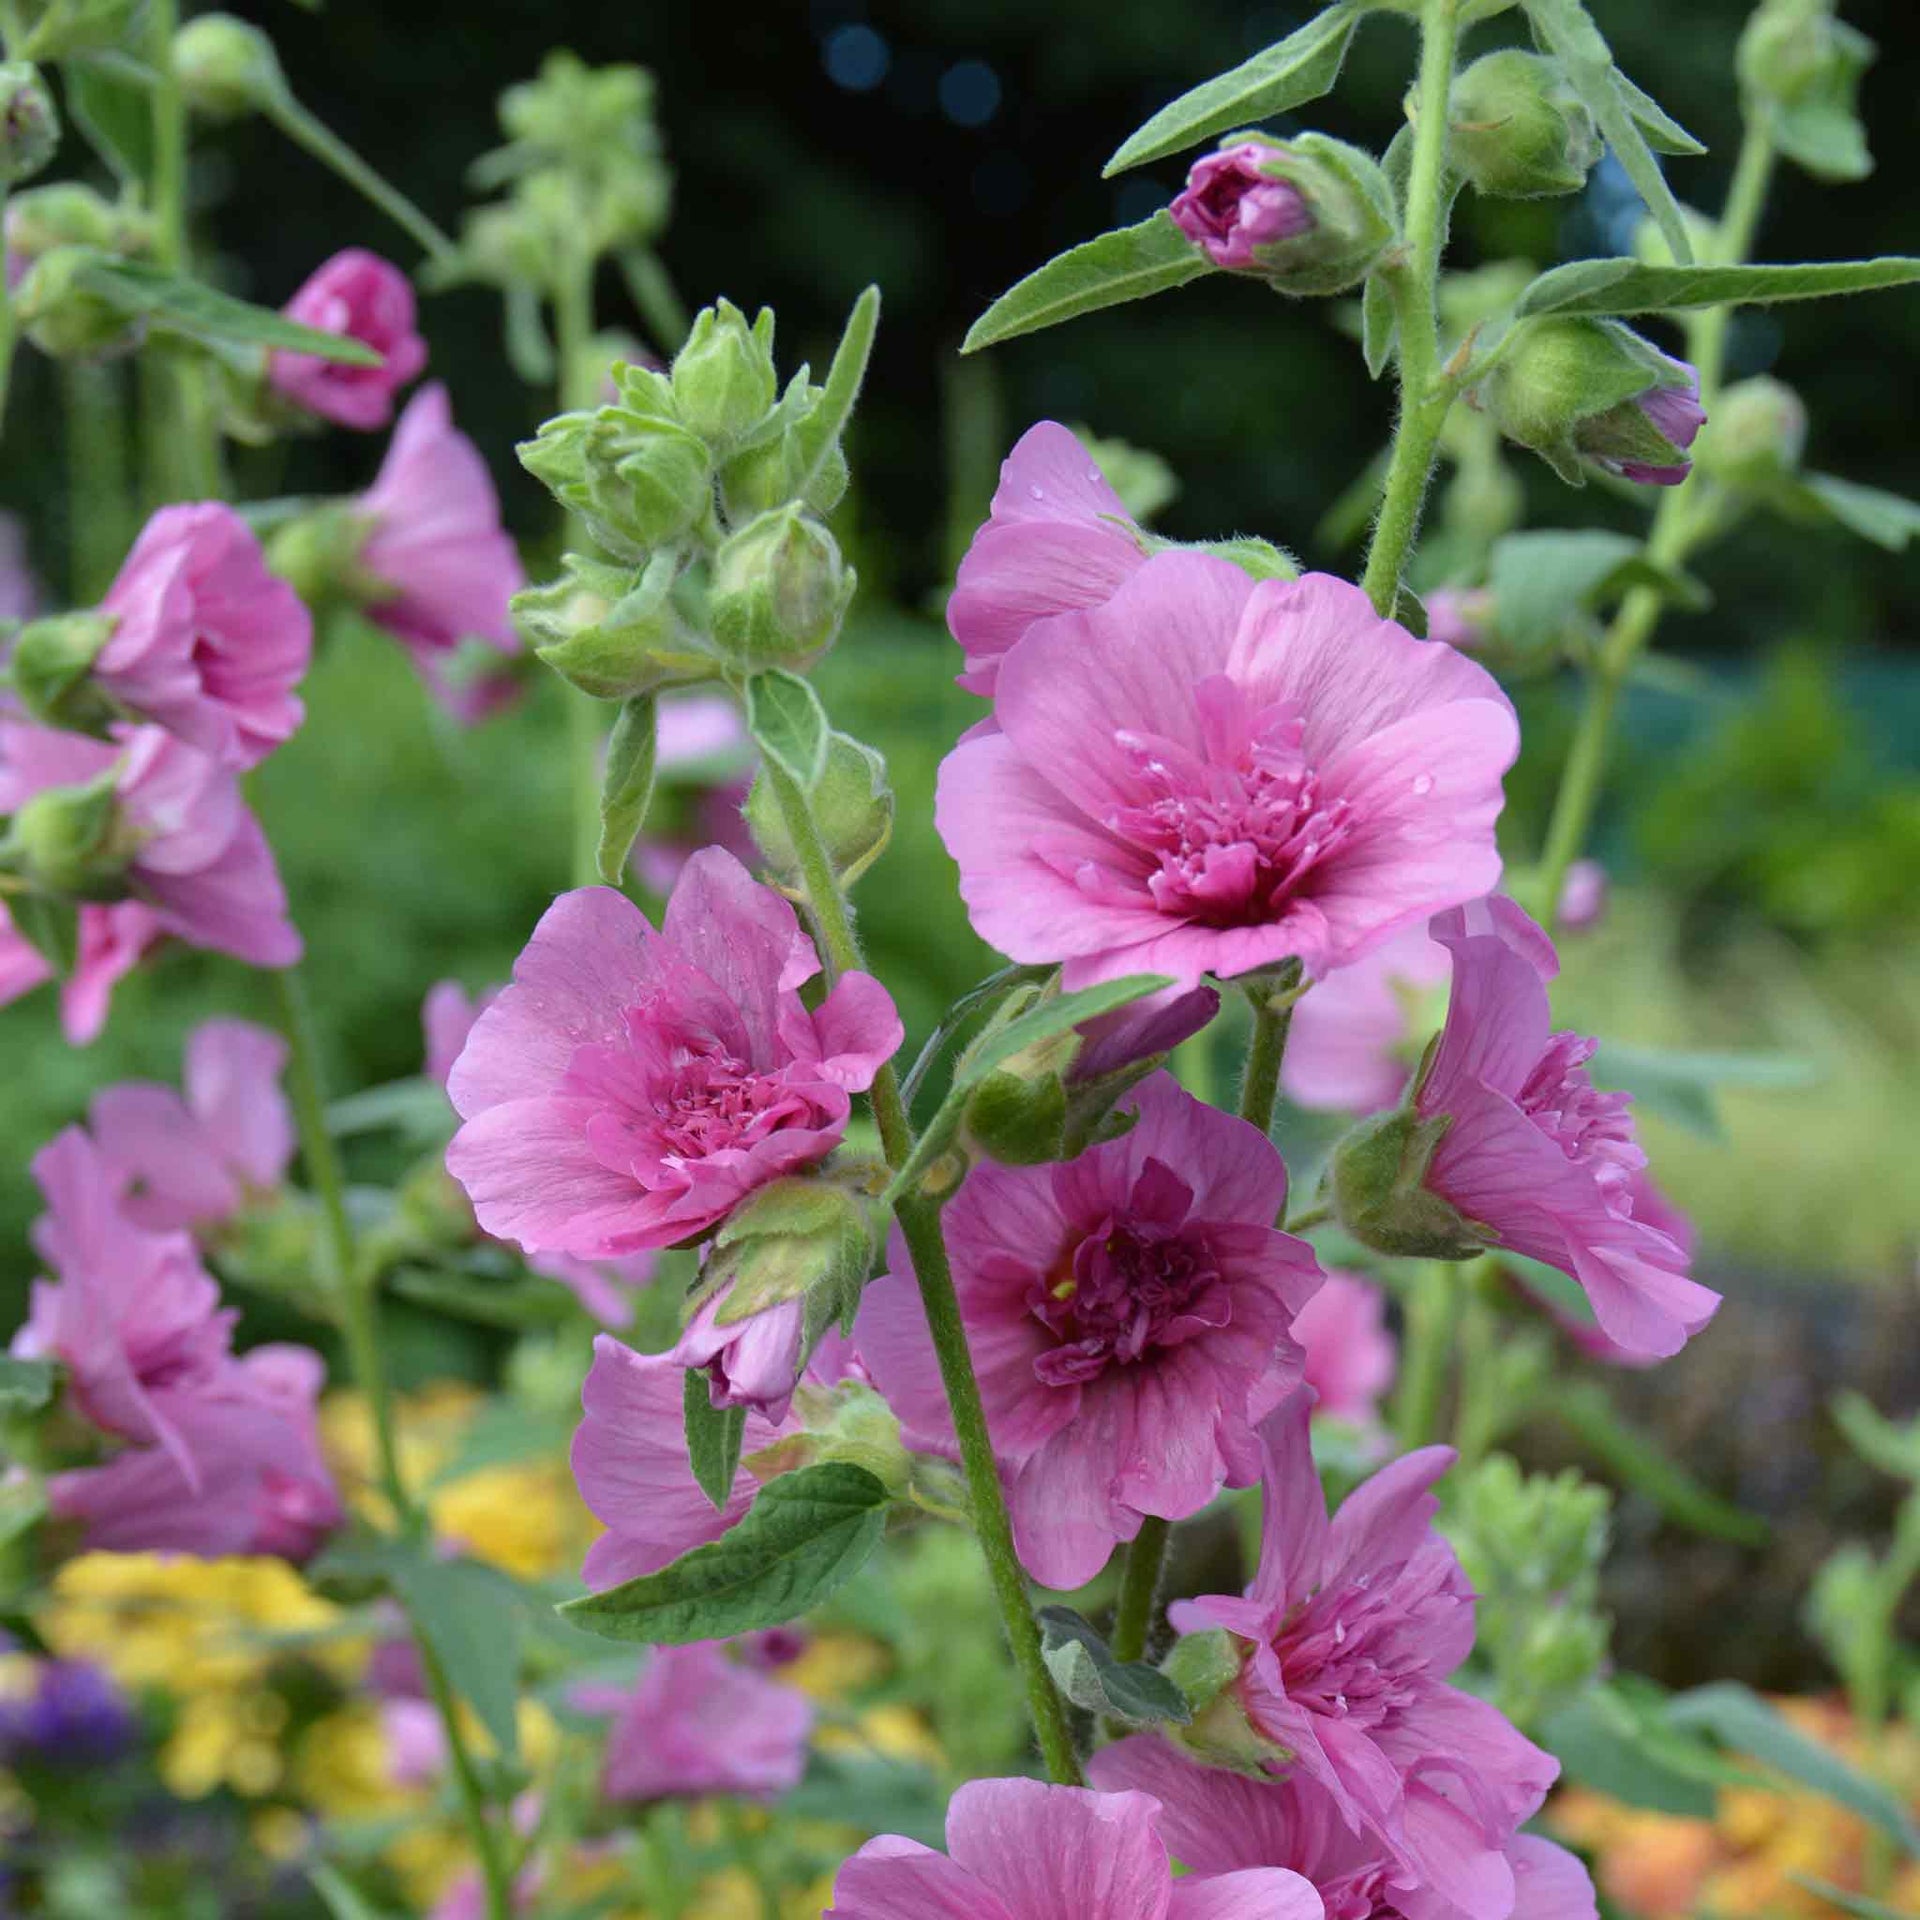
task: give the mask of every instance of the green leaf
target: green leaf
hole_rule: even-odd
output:
[[[1902,552],[1920,530],[1920,504],[1893,493],[1812,471],[1780,484],[1768,494],[1769,503],[1794,518],[1835,525],[1889,551]]]
[[[1492,549],[1489,578],[1499,637],[1517,650],[1530,651],[1550,646],[1562,638],[1577,613],[1594,608],[1633,585],[1654,584],[1684,604],[1699,606],[1705,591],[1685,576],[1656,566],[1646,558],[1642,542],[1630,536],[1599,529],[1527,531],[1502,537]]]
[[[1102,171],[1105,178],[1185,150],[1219,133],[1261,121],[1326,95],[1334,87],[1360,17],[1350,0],[1341,0],[1285,38],[1228,72],[1196,86],[1160,110],[1121,145]]]
[[[457,1122],[443,1085],[420,1075],[362,1090],[330,1104],[325,1115],[328,1131],[338,1139],[391,1129],[411,1140],[428,1142],[448,1136]]]
[[[1692,157],[1706,154],[1707,147],[1676,121],[1649,95],[1616,66],[1614,70],[1616,84],[1629,113],[1655,151],[1665,154]]]
[[[960,350],[965,353],[1052,326],[1086,313],[1144,298],[1188,282],[1213,270],[1208,260],[1181,232],[1164,209],[1135,226],[1114,230],[1065,252],[1027,276],[993,303],[970,330]]]
[[[1795,1728],[1758,1695],[1736,1682],[1716,1682],[1676,1696],[1668,1704],[1668,1721],[1684,1729],[1704,1731],[1744,1755],[1851,1810],[1890,1836],[1910,1853],[1920,1854],[1920,1829],[1895,1794]]]
[[[1836,1423],[1853,1450],[1864,1460],[1891,1476],[1920,1485],[1920,1418],[1902,1425],[1881,1414],[1862,1394],[1850,1389],[1837,1396],[1831,1409]]]
[[[1362,297],[1362,341],[1365,360],[1370,376],[1378,381],[1391,363],[1397,342],[1398,323],[1396,310],[1385,276],[1378,271],[1367,278]]]
[[[813,407],[794,430],[794,445],[801,458],[800,478],[789,489],[795,497],[805,497],[828,461],[850,418],[863,383],[877,327],[881,304],[880,288],[870,284],[861,294],[852,309],[823,386]]]
[[[1788,1875],[1789,1879],[1827,1901],[1841,1911],[1854,1916],[1859,1920],[1912,1920],[1912,1915],[1898,1913],[1893,1907],[1858,1893],[1848,1891],[1815,1876],[1794,1872]]]
[[[394,1295],[460,1321],[512,1331],[548,1330],[576,1319],[579,1304],[563,1284],[532,1274],[513,1280],[495,1279],[457,1269],[410,1266],[397,1269],[388,1276],[386,1284]]]
[[[36,1413],[45,1408],[52,1399],[58,1376],[57,1364],[49,1360],[22,1358],[0,1352],[0,1420]]]
[[[511,1761],[517,1756],[517,1703],[524,1618],[522,1601],[510,1582],[496,1570],[473,1561],[428,1559],[419,1550],[392,1549],[388,1577],[413,1629],[437,1661],[451,1689],[470,1706],[500,1753]]]
[[[746,687],[746,716],[749,731],[764,753],[804,789],[809,791],[824,773],[831,729],[819,699],[808,682],[784,670],[775,669],[752,676]]]
[[[151,74],[142,79],[129,76],[130,62],[110,63],[93,60],[72,60],[64,64],[62,74],[67,110],[85,138],[123,186],[141,187],[153,174]]]
[[[7,909],[15,929],[46,962],[57,978],[64,979],[72,973],[78,958],[78,928],[76,904],[34,891],[8,896]]]
[[[704,1368],[688,1367],[683,1374],[683,1402],[685,1435],[694,1479],[716,1510],[724,1509],[730,1497],[742,1451],[746,1410],[743,1406],[717,1408],[712,1405],[709,1377]]]
[[[1676,261],[1691,264],[1692,252],[1684,217],[1641,128],[1651,101],[1636,87],[1627,90],[1606,42],[1581,0],[1522,0],[1537,43],[1560,61],[1576,93],[1594,116],[1605,139],[1657,223]],[[1664,137],[1670,123],[1662,114],[1654,129]]]
[[[1649,1689],[1617,1681],[1595,1687],[1572,1704],[1547,1716],[1539,1736],[1562,1763],[1564,1777],[1627,1804],[1675,1815],[1710,1819],[1716,1810],[1719,1786],[1737,1779],[1706,1744],[1662,1724],[1659,1697]]]
[[[1920,281],[1920,257],[1887,256],[1863,261],[1704,267],[1656,266],[1625,258],[1586,260],[1555,269],[1532,282],[1515,306],[1520,317],[1552,313],[1570,316],[1628,315],[1727,305],[1760,304],[1888,289]]]
[[[1193,1715],[1185,1696],[1173,1681],[1145,1661],[1118,1662],[1102,1636],[1073,1609],[1058,1605],[1041,1608],[1037,1614],[1047,1665],[1061,1691],[1073,1704],[1096,1714],[1115,1716],[1138,1725],[1154,1722],[1189,1723]]]
[[[1810,1085],[1818,1075],[1810,1062],[1783,1055],[1718,1053],[1642,1047],[1608,1040],[1602,1043],[1591,1065],[1594,1084],[1631,1093],[1640,1107],[1708,1139],[1723,1140],[1725,1135],[1716,1097],[1720,1089],[1784,1090]]]
[[[608,736],[600,799],[600,832],[595,861],[601,880],[614,887],[621,883],[629,854],[646,818],[655,782],[657,724],[656,700],[650,693],[623,701]]]
[[[844,1462],[825,1462],[772,1479],[740,1522],[719,1540],[696,1549],[660,1571],[564,1604],[559,1611],[571,1624],[610,1639],[672,1645],[725,1637],[783,1624],[830,1597],[864,1565],[884,1531],[889,1494],[880,1480],[864,1469]]]

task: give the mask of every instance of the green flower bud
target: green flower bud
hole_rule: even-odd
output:
[[[60,121],[52,98],[36,67],[26,61],[0,61],[0,181],[10,185],[31,178],[45,167],[57,151],[61,135]]]
[[[797,376],[777,407],[726,461],[720,475],[722,501],[729,520],[736,523],[794,501],[823,517],[831,513],[845,495],[849,477],[844,449],[837,438],[808,480],[802,471],[810,456],[802,444],[802,429],[819,401],[820,391]]]
[[[1873,164],[1856,107],[1861,77],[1877,55],[1872,40],[1835,16],[1835,0],[1766,0],[1751,17],[1739,43],[1736,68],[1751,111],[1760,112],[1780,149],[1817,178],[1839,182],[1858,180],[1871,172]]]
[[[689,430],[719,448],[735,442],[756,426],[773,406],[778,392],[778,379],[772,355],[774,315],[763,308],[751,328],[739,308],[724,300],[698,314],[688,339],[674,359],[671,378],[673,395],[681,420]]]
[[[560,503],[584,522],[598,544],[615,557],[636,562],[683,539],[705,519],[713,501],[711,460],[703,440],[672,422],[621,407],[603,407],[595,411],[565,414],[543,426],[537,439],[518,448],[522,463],[553,492]]]
[[[93,248],[61,245],[37,259],[15,293],[15,313],[24,334],[40,350],[55,358],[102,359],[136,349],[145,335],[144,322],[98,291],[90,273],[97,254]]]
[[[644,575],[578,555],[566,555],[560,579],[517,593],[510,606],[517,627],[543,662],[578,689],[596,698],[622,701],[672,685],[694,684],[718,677],[720,665],[674,604],[670,563],[662,579],[650,567]]]
[[[56,61],[79,55],[132,47],[142,35],[149,0],[25,0],[14,9],[20,28],[19,52],[26,58],[41,61]]]
[[[45,726],[103,736],[116,711],[91,684],[88,677],[94,661],[113,633],[113,618],[91,613],[78,613],[32,621],[17,634],[9,662],[15,695],[31,717]]]
[[[1695,450],[1698,463],[1711,478],[1733,487],[1762,488],[1799,470],[1808,430],[1807,409],[1793,390],[1768,376],[1758,376],[1728,387],[1717,398],[1715,411]]]
[[[151,242],[151,221],[132,208],[108,201],[91,188],[73,181],[60,181],[8,197],[5,230],[7,256],[20,269],[60,246],[79,246],[131,256],[148,252]]]
[[[885,760],[876,750],[840,732],[830,735],[825,768],[809,796],[816,823],[835,874],[843,886],[851,886],[885,850],[891,836],[895,807],[894,795],[887,781]],[[802,871],[778,803],[763,776],[755,778],[745,809],[746,821],[771,875],[782,888],[798,897],[804,892]]]
[[[286,81],[274,45],[263,31],[229,14],[216,12],[199,16],[186,23],[175,36],[172,49],[173,70],[190,107],[212,120],[232,120],[268,107],[286,94]]]
[[[370,531],[368,521],[346,503],[330,503],[297,515],[275,528],[265,543],[269,567],[315,609],[347,602],[372,605],[382,591],[361,566],[359,557]]]
[[[1488,1238],[1424,1184],[1426,1173],[1450,1122],[1443,1115],[1426,1120],[1404,1107],[1362,1123],[1343,1138],[1333,1152],[1331,1184],[1336,1213],[1341,1225],[1365,1246],[1388,1254],[1453,1260],[1473,1257],[1488,1244]]]
[[[1196,1714],[1206,1709],[1239,1677],[1241,1666],[1239,1647],[1232,1634],[1222,1627],[1181,1635],[1160,1665],[1163,1673],[1177,1685]]]
[[[1208,553],[1232,562],[1255,580],[1293,580],[1299,578],[1300,568],[1298,562],[1282,549],[1258,537],[1241,536],[1219,540],[1179,544],[1178,550]]]
[[[107,902],[126,898],[125,874],[133,851],[126,841],[112,771],[85,785],[49,789],[29,798],[13,816],[7,839],[10,861],[29,882],[46,892],[74,900]]]
[[[1493,197],[1530,198],[1578,192],[1604,149],[1597,124],[1555,60],[1515,48],[1482,56],[1456,78],[1449,111],[1449,154],[1475,190]]]
[[[829,529],[794,504],[761,515],[725,541],[714,557],[708,605],[713,634],[734,665],[753,671],[776,667],[800,671],[819,657],[835,639],[857,583],[854,570],[845,565]]]

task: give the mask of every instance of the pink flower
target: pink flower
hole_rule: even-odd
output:
[[[119,1209],[136,1225],[151,1231],[216,1226],[237,1214],[252,1194],[269,1192],[280,1185],[294,1151],[294,1120],[279,1081],[287,1059],[286,1043],[274,1033],[245,1021],[218,1018],[202,1024],[188,1039],[184,1065],[184,1095],[162,1085],[132,1081],[106,1089],[93,1101],[88,1120],[95,1141],[119,1182]]]
[[[731,1658],[720,1643],[660,1647],[648,1656],[636,1686],[629,1690],[598,1687],[576,1690],[572,1703],[584,1711],[614,1713],[601,1782],[601,1796],[613,1804],[712,1794],[771,1799],[800,1784],[815,1713],[805,1694]]]
[[[1586,931],[1597,925],[1605,917],[1610,891],[1609,876],[1604,866],[1591,858],[1573,861],[1567,870],[1558,907],[1558,920],[1564,932]]]
[[[947,1811],[947,1854],[891,1834],[869,1842],[841,1867],[826,1920],[1322,1920],[1322,1907],[1310,1884],[1285,1869],[1261,1868],[1214,1877],[1173,1878],[1167,1845],[1158,1831],[1160,1804],[1142,1792],[1103,1793],[1020,1778],[969,1781],[954,1794]]]
[[[1219,1011],[1220,997],[1216,990],[1203,986],[1183,990],[1171,987],[1086,1022],[1079,1030],[1082,1043],[1068,1078],[1079,1083],[1100,1079],[1171,1051],[1206,1028]]]
[[[293,735],[305,714],[294,689],[308,668],[312,644],[312,618],[293,588],[267,571],[259,540],[235,512],[218,501],[163,507],[148,520],[100,607],[113,629],[90,669],[94,684],[129,714],[160,726],[226,767],[253,767]]]
[[[689,861],[656,932],[630,900],[606,887],[566,893],[547,912],[515,966],[514,981],[481,1016],[450,1077],[449,1093],[464,1122],[448,1153],[448,1168],[468,1192],[482,1229],[530,1249],[596,1259],[684,1241],[717,1224],[758,1185],[817,1163],[838,1144],[850,1113],[849,1092],[864,1090],[901,1042],[902,1028],[886,990],[864,973],[845,974],[811,1012],[796,991],[820,966],[788,902],[718,848]]]
[[[636,1295],[654,1280],[657,1254],[650,1248],[635,1253],[597,1261],[581,1260],[565,1254],[546,1253],[525,1256],[530,1269],[569,1288],[584,1309],[605,1327],[624,1328],[632,1321]]]
[[[1330,1523],[1308,1440],[1308,1397],[1300,1394],[1266,1424],[1262,1554],[1245,1599],[1214,1596],[1176,1604],[1169,1616],[1182,1633],[1221,1627],[1250,1643],[1236,1689],[1252,1729],[1287,1754],[1291,1775],[1321,1788],[1350,1832],[1380,1846],[1400,1873],[1471,1914],[1506,1880],[1505,1850],[1517,1826],[1537,1810],[1557,1772],[1557,1762],[1519,1735],[1494,1708],[1445,1682],[1474,1646],[1474,1600],[1451,1548],[1432,1528],[1432,1484],[1454,1460],[1450,1449],[1428,1448],[1401,1457],[1354,1491]]]
[[[424,1047],[423,1070],[425,1077],[444,1087],[477,1019],[502,989],[494,986],[471,994],[456,980],[445,979],[430,987],[423,1001],[421,1013]]]
[[[1672,1236],[1635,1214],[1632,1187],[1647,1160],[1635,1137],[1628,1094],[1597,1092],[1585,1070],[1596,1043],[1571,1033],[1553,1033],[1547,986],[1559,967],[1551,941],[1516,905],[1497,896],[1435,917],[1432,936],[1453,954],[1453,981],[1446,1027],[1412,1104],[1420,1119],[1446,1121],[1423,1183],[1493,1243],[1570,1273],[1586,1292],[1604,1335],[1627,1354],[1664,1357],[1673,1354],[1712,1317],[1720,1297],[1687,1278],[1688,1254]]]
[[[787,1299],[728,1325],[718,1318],[732,1292],[729,1286],[702,1304],[672,1350],[672,1356],[681,1367],[707,1371],[712,1404],[717,1407],[754,1407],[776,1423],[786,1415],[806,1361],[806,1299]]]
[[[1105,1792],[1138,1791],[1161,1802],[1161,1832],[1170,1851],[1198,1875],[1211,1876],[1262,1867],[1287,1868],[1313,1884],[1328,1920],[1594,1920],[1597,1904],[1587,1871],[1573,1855],[1545,1840],[1517,1834],[1504,1847],[1504,1873],[1497,1863],[1461,1890],[1468,1898],[1460,1903],[1411,1876],[1383,1851],[1346,1828],[1331,1797],[1301,1773],[1276,1783],[1198,1764],[1156,1734],[1125,1738],[1094,1753],[1086,1769],[1092,1785]]]
[[[75,966],[60,988],[62,1028],[70,1045],[89,1045],[105,1026],[113,988],[164,935],[156,913],[142,902],[130,900],[111,904],[82,903],[78,909],[78,951]],[[4,905],[0,903],[0,1005],[8,1004],[55,976],[46,959],[15,927]]]
[[[1311,1248],[1271,1226],[1284,1209],[1287,1181],[1281,1157],[1256,1128],[1194,1100],[1158,1073],[1121,1104],[1139,1117],[1129,1133],[1056,1167],[978,1166],[944,1214],[949,1252],[1022,1560],[1042,1584],[1071,1589],[1096,1576],[1116,1542],[1132,1539],[1147,1514],[1177,1521],[1199,1510],[1227,1484],[1249,1485],[1261,1471],[1255,1428],[1299,1381],[1301,1357],[1289,1325],[1321,1280]],[[909,1445],[954,1450],[946,1403],[904,1243],[895,1229],[888,1273],[866,1290],[855,1334],[861,1360],[901,1420]]]
[[[1688,363],[1662,354],[1661,358],[1670,371],[1685,376],[1679,384],[1650,387],[1631,402],[1661,436],[1684,454],[1694,442],[1707,417],[1702,405],[1698,372]],[[1684,458],[1672,465],[1654,465],[1595,454],[1596,463],[1606,470],[1638,484],[1668,486],[1681,484],[1691,472],[1691,461]]]
[[[1490,636],[1494,607],[1493,595],[1485,589],[1462,589],[1440,588],[1428,593],[1425,602],[1428,638],[1465,651],[1476,651]]]
[[[125,882],[131,894],[151,908],[154,927],[194,945],[221,951],[261,968],[291,966],[302,952],[272,854],[232,772],[156,727],[134,728],[113,742],[0,720],[0,813],[16,810],[32,797],[55,787],[83,785],[111,773],[131,847]]]
[[[518,654],[522,645],[510,617],[509,600],[526,582],[515,546],[501,526],[498,498],[485,464],[473,443],[453,427],[446,390],[437,384],[422,388],[404,410],[374,484],[357,504],[370,527],[360,554],[361,568],[381,585],[368,616],[400,639],[431,686],[450,698],[449,659],[463,639],[476,639],[504,654]]]
[[[1421,924],[1401,930],[1358,961],[1328,973],[1295,1005],[1281,1079],[1288,1099],[1308,1108],[1366,1113],[1396,1104],[1415,1063],[1414,1044],[1424,1031],[1413,1017],[1415,1005],[1445,984],[1451,969],[1450,957]]]
[[[1289,181],[1267,177],[1263,165],[1273,157],[1270,148],[1251,141],[1203,156],[1191,166],[1186,186],[1168,208],[1176,225],[1218,268],[1257,272],[1260,248],[1310,231],[1316,222],[1303,197]]]
[[[391,419],[395,393],[416,378],[427,363],[427,346],[416,330],[416,303],[411,283],[397,267],[365,249],[350,248],[337,253],[317,268],[284,308],[286,317],[300,324],[362,342],[383,355],[378,366],[348,366],[301,353],[276,351],[268,355],[268,378],[274,389],[302,408],[332,422],[365,432],[381,428]]]
[[[1101,606],[1147,560],[1145,537],[1095,462],[1067,427],[1043,420],[1020,437],[1004,464],[987,523],[978,531],[960,565],[947,611],[949,629],[967,657],[959,684],[974,693],[992,698],[1001,659],[1037,619]]]
[[[1380,1287],[1350,1274],[1330,1271],[1318,1291],[1295,1316],[1292,1332],[1304,1351],[1304,1379],[1317,1396],[1314,1412],[1369,1429],[1377,1422],[1379,1400],[1393,1383],[1397,1344],[1385,1325],[1385,1299]]]
[[[941,765],[936,815],[977,931],[1014,960],[1064,963],[1067,988],[1148,970],[1191,983],[1204,973],[1230,977],[1297,955],[1313,977],[1357,959],[1425,912],[1484,893],[1500,872],[1492,830],[1518,734],[1512,710],[1490,675],[1466,657],[1377,618],[1358,588],[1322,575],[1256,584],[1232,562],[1185,551],[1152,557],[1103,606],[1038,622],[1001,664],[995,697],[999,733],[965,739]]]

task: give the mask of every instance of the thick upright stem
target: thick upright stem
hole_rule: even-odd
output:
[[[1114,1621],[1111,1648],[1118,1661],[1137,1661],[1144,1656],[1150,1634],[1155,1602],[1171,1538],[1171,1525],[1166,1519],[1150,1516],[1145,1518],[1127,1553]]]
[[[1239,1106],[1240,1117],[1260,1129],[1263,1134],[1270,1132],[1278,1095],[1279,1080],[1290,1027],[1294,985],[1291,981],[1276,991],[1253,993],[1254,1027],[1243,1076]]]
[[[120,371],[114,365],[75,360],[61,363],[60,372],[67,432],[69,576],[69,598],[77,606],[93,605],[107,589],[126,549],[129,496],[128,448],[121,408]]]

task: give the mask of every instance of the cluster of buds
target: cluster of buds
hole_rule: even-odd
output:
[[[1737,69],[1750,111],[1764,116],[1779,147],[1814,176],[1833,181],[1858,180],[1871,171],[1872,161],[1856,109],[1860,79],[1877,54],[1872,40],[1836,16],[1836,0],[1765,0],[1750,19],[1738,46]]]
[[[90,267],[101,255],[138,259],[152,250],[152,221],[135,207],[111,201],[79,182],[61,181],[10,197],[6,210],[5,241],[8,273],[14,281],[14,311],[24,333],[40,351],[56,357],[105,358],[136,348],[145,334],[143,319],[103,293]]]

